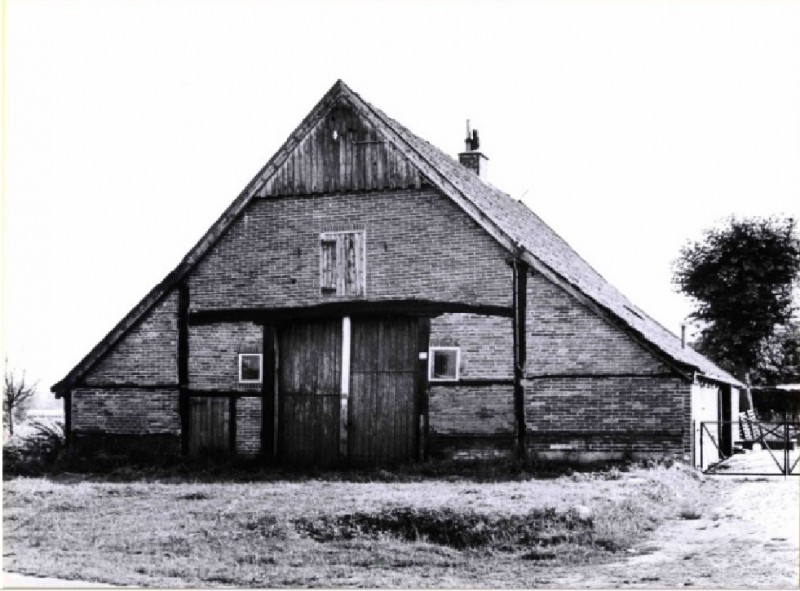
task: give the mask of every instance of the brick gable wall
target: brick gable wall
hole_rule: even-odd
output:
[[[366,229],[366,300],[421,299],[491,305],[510,305],[511,269],[502,263],[506,252],[450,200],[433,190],[400,191],[260,199],[254,200],[221,240],[191,274],[192,310],[230,308],[306,306],[338,300],[320,293],[320,232],[343,227],[357,227]]]
[[[657,373],[670,372],[669,368],[620,329],[610,324],[561,288],[540,275],[535,273],[528,281],[527,338],[527,371],[528,375],[591,373]]]
[[[513,376],[513,326],[510,318],[461,313],[452,313],[439,316],[431,320],[430,346],[458,346],[461,350],[460,375],[462,379],[504,379],[511,380]]]
[[[460,379],[468,383],[444,384],[431,382],[429,392],[429,433],[433,455],[457,458],[490,458],[510,455],[514,431],[513,386],[509,383],[491,383],[497,381],[511,382],[513,375],[513,335],[511,318],[470,314],[445,314],[431,320],[430,346],[457,346],[461,350]],[[474,384],[475,380],[488,382],[480,385]]]
[[[688,433],[691,420],[689,401],[690,384],[621,329],[610,324],[561,288],[539,275],[530,277],[527,321],[528,353],[525,386],[529,452],[542,459],[578,459],[589,460],[620,459],[624,457],[675,457],[685,460],[690,452]]]
[[[177,384],[177,294],[173,291],[145,315],[143,319],[114,346],[112,350],[93,367],[84,378],[85,383],[89,385],[120,384],[154,385]]]
[[[100,432],[110,434],[180,434],[180,421],[178,413],[178,389],[139,390],[135,388],[111,389],[77,388],[72,392],[72,430],[79,432]]]
[[[336,300],[321,295],[319,287],[319,234],[334,227],[365,228],[367,237],[367,300],[418,299],[504,306],[511,305],[511,270],[505,262],[505,251],[447,199],[432,190],[400,191],[256,200],[189,277],[191,310],[207,310],[246,307],[298,307]],[[528,280],[526,415],[529,432],[529,451],[540,457],[616,457],[627,454],[679,455],[688,453],[688,383],[670,375],[670,368],[626,334],[537,273]],[[444,314],[431,320],[431,345],[461,347],[461,385],[429,384],[431,450],[453,457],[498,457],[513,454],[515,428],[512,380],[512,321],[508,318],[469,314]],[[161,302],[85,377],[89,387],[73,391],[73,429],[86,433],[178,435],[177,390],[153,388],[177,382],[177,297],[173,292]],[[189,327],[189,377],[191,390],[238,391],[236,452],[251,455],[260,449],[261,403],[256,386],[238,384],[238,353],[262,351],[262,328],[250,322],[224,322]],[[120,388],[135,383],[149,389]],[[102,389],[102,385],[118,384],[117,389]]]
[[[189,385],[192,390],[221,390],[247,392],[260,391],[261,384],[240,384],[238,372],[238,354],[243,353],[262,353],[262,327],[249,322],[227,322],[200,326],[189,326]]]

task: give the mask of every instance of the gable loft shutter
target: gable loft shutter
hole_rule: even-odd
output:
[[[343,254],[341,261],[341,273],[344,279],[344,291],[340,292],[346,295],[357,296],[364,295],[365,291],[364,232],[354,232],[341,235],[341,239]]]
[[[366,295],[366,271],[365,248],[365,232],[358,232],[354,234],[354,250],[355,272],[355,289],[354,294],[360,296]]]
[[[321,292],[326,295],[347,296],[363,296],[365,292],[365,240],[363,231],[338,232],[323,233],[321,237],[320,280]]]
[[[321,242],[321,288],[324,293],[337,293],[337,275],[336,271],[337,263],[337,240],[334,238],[324,238]]]
[[[343,274],[345,279],[345,288],[344,293],[347,295],[358,295],[357,267],[356,252],[357,254],[356,234],[346,234],[342,236],[343,240],[344,257],[344,270]]]

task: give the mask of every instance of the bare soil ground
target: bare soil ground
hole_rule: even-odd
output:
[[[112,584],[170,587],[240,586],[530,588],[534,587],[653,588],[694,586],[704,588],[799,588],[800,478],[766,479],[703,478],[685,469],[658,469],[513,482],[478,483],[469,481],[371,482],[362,483],[329,481],[236,483],[148,482],[119,483],[17,478],[4,484],[4,568],[15,572]],[[546,507],[552,509],[534,540],[506,544],[491,537],[487,545],[460,548],[426,539],[408,539],[391,532],[348,532],[337,519],[355,514],[383,517],[398,508],[428,516],[516,518]],[[573,515],[577,506],[592,512],[591,528],[557,516]]]
[[[697,519],[670,520],[664,523],[654,536],[632,548],[632,556],[588,569],[582,568],[555,577],[552,582],[555,586],[608,588],[627,587],[669,587],[798,589],[800,584],[800,478],[751,478],[727,479],[720,483],[719,494]]]

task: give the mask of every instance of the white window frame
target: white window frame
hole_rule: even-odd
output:
[[[454,346],[433,346],[429,348],[428,359],[429,359],[428,376],[429,381],[434,382],[455,382],[460,380],[460,347]],[[434,378],[435,353],[439,351],[456,351],[455,373],[455,377]]]
[[[240,353],[238,356],[238,375],[240,384],[251,384],[262,383],[263,379],[263,353]],[[252,380],[247,380],[242,378],[242,362],[244,356],[257,356],[259,359],[259,375],[258,379]]]

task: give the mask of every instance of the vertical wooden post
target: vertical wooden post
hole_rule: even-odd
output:
[[[342,320],[341,380],[340,393],[340,434],[339,457],[343,460],[348,457],[349,400],[350,373],[351,365],[351,319],[345,315]]]
[[[701,420],[700,427],[699,451],[700,459],[700,470],[704,472],[703,459],[704,461],[703,452],[703,430],[704,424]]]
[[[732,427],[733,423],[732,406],[732,389],[730,385],[723,385],[719,387],[719,394],[720,398],[719,405],[719,423],[720,427],[719,440],[719,447],[724,459],[733,455],[733,436]]]
[[[237,427],[237,402],[238,396],[232,394],[229,398],[229,453],[236,454]]]
[[[526,342],[527,285],[528,266],[516,256],[512,261],[513,275],[513,320],[514,350],[513,354],[514,372],[514,405],[517,430],[517,447],[518,457],[523,460],[527,457],[527,429],[525,411],[525,393],[523,383],[527,353]]]
[[[430,318],[420,318],[418,322],[418,337],[417,341],[418,363],[416,386],[416,405],[417,409],[416,442],[416,455],[419,461],[425,461],[429,456],[429,408],[428,369],[430,361],[428,357],[429,353],[431,322]]]
[[[276,355],[275,340],[276,332],[274,326],[262,325],[262,351],[263,355],[262,366],[262,383],[261,387],[262,405],[262,428],[261,449],[263,457],[266,461],[272,461],[277,453],[275,442],[276,438],[275,420],[276,416]]]
[[[785,405],[783,413],[783,424],[784,440],[783,444],[784,450],[784,455],[783,474],[785,478],[790,474],[791,468],[790,464],[789,441],[789,434],[788,409]],[[783,404],[786,404],[785,400]]]
[[[178,314],[177,323],[178,335],[177,352],[179,395],[179,412],[181,427],[181,454],[186,455],[189,449],[189,440],[191,427],[189,417],[189,333],[188,320],[190,300],[189,285],[183,280],[178,287]]]
[[[72,432],[72,391],[68,390],[63,395],[64,412],[65,422],[64,426],[65,442],[67,445],[71,443],[72,437],[71,430]]]

